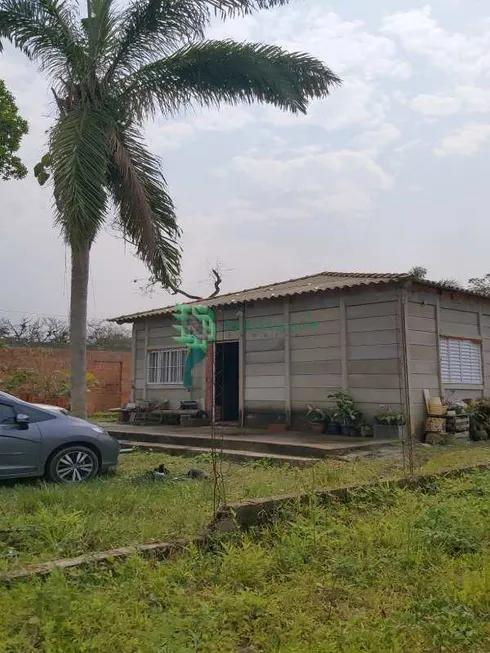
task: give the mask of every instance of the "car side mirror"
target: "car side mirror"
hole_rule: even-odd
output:
[[[19,413],[18,415],[17,413],[15,420],[20,429],[26,429],[28,426],[30,419],[28,415]]]

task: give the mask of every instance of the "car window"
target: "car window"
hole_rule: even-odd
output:
[[[24,403],[17,405],[17,412],[24,414],[28,416],[31,423],[36,423],[54,419],[57,417],[51,413],[36,409],[36,408]]]
[[[0,403],[0,424],[10,424],[15,423],[15,417],[16,413],[13,407],[9,405]]]

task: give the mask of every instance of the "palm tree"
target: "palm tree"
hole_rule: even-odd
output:
[[[180,263],[179,230],[174,209],[158,159],[148,151],[142,136],[142,123],[159,112],[169,118],[190,104],[212,107],[225,103],[254,102],[268,103],[294,113],[305,113],[309,99],[325,97],[341,81],[327,66],[310,56],[263,44],[205,40],[204,33],[214,13],[223,19],[286,4],[287,0],[134,0],[125,8],[117,7],[115,0],[87,0],[87,18],[81,18],[77,0],[0,0],[0,38],[6,38],[38,64],[50,81],[57,108],[56,119],[49,135],[49,152],[35,172],[41,182],[48,178],[44,165],[50,168],[57,224],[71,251],[71,296],[70,319],[71,366],[71,407],[74,415],[86,415],[86,343],[87,297],[90,249],[110,212],[153,275],[165,288],[179,285]]]

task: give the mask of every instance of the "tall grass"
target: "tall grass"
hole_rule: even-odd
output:
[[[80,486],[59,486],[38,481],[2,485],[0,489],[0,572],[28,564],[136,543],[167,539],[178,536],[193,536],[211,520],[213,507],[213,481],[190,481],[185,478],[186,470],[197,466],[210,473],[211,467],[208,457],[188,459],[141,452],[121,456],[121,464],[117,473]],[[315,487],[336,487],[404,473],[401,459],[352,463],[326,460],[310,468],[270,467],[259,464],[240,465],[224,462],[223,467],[227,499],[231,502],[248,498],[295,492],[309,492]],[[420,450],[417,465],[422,472],[486,460],[490,461],[490,446],[470,445],[456,448]],[[172,473],[168,481],[155,481],[144,474],[164,461]]]
[[[322,507],[314,502],[300,510],[289,507],[270,529],[218,539],[213,554],[190,549],[187,554],[172,562],[152,563],[135,558],[123,564],[66,574],[55,573],[45,581],[32,580],[0,593],[0,651],[68,653],[116,651],[120,653],[364,653],[477,653],[490,651],[490,472],[480,472],[459,480],[442,480],[416,492],[380,489],[363,491],[346,502]]]

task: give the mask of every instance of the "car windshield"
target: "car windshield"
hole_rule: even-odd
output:
[[[22,403],[27,403],[20,399],[3,391],[0,392],[0,397]]]
[[[34,404],[23,400],[10,394],[0,390],[0,397],[4,397],[2,398],[19,403],[27,407],[33,408],[37,408],[52,413],[60,413],[65,415],[69,415],[68,411],[62,408],[58,407],[41,404]]]

